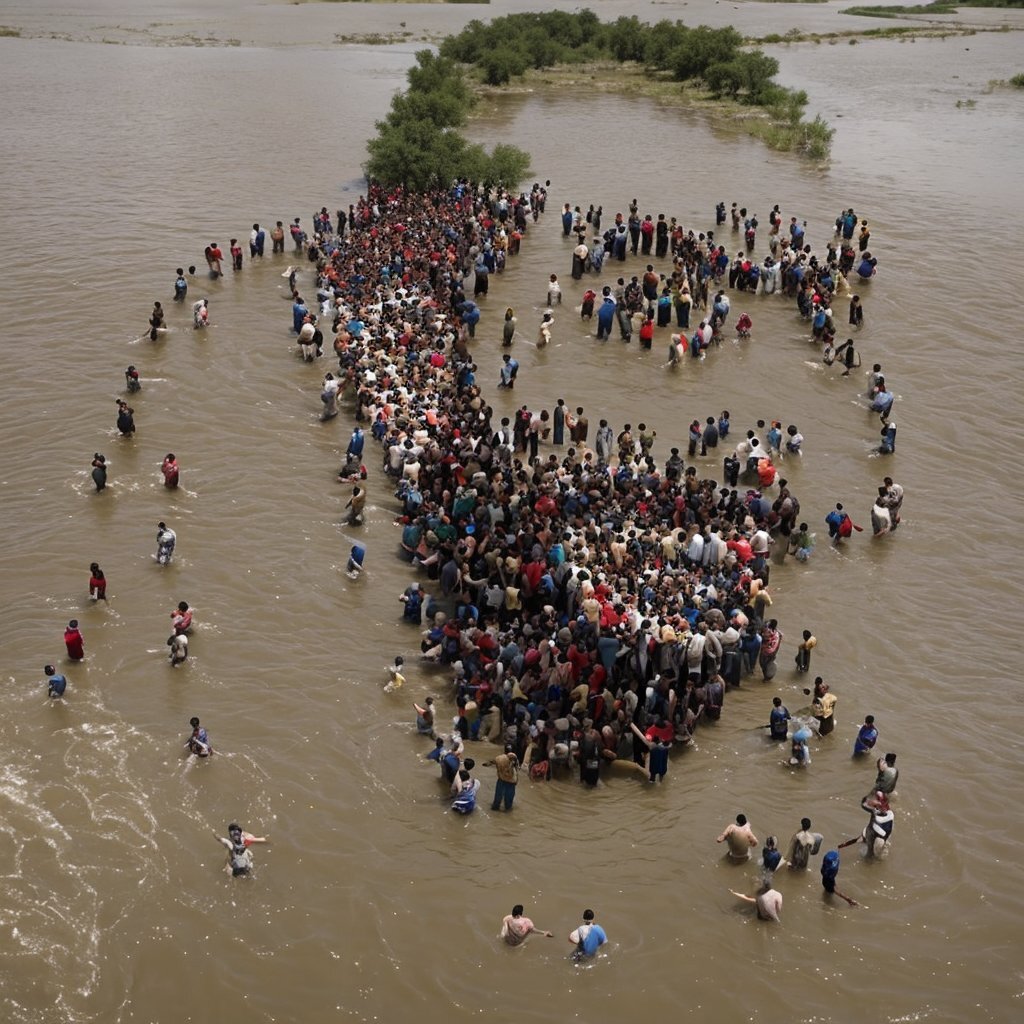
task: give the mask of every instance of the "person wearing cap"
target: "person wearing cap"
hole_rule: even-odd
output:
[[[499,811],[503,807],[505,811],[511,811],[513,805],[518,780],[519,762],[517,755],[511,749],[507,749],[505,753],[498,755],[492,760],[484,763],[484,767],[495,766],[497,775],[494,796],[491,807],[492,811]]]
[[[269,841],[267,837],[259,837],[245,831],[236,822],[228,825],[228,834],[226,838],[214,832],[215,837],[227,850],[227,858],[225,869],[231,873],[234,878],[251,874],[253,863],[253,856],[249,847],[254,844],[263,844]]]

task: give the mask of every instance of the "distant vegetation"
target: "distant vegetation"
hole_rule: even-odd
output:
[[[0,26],[0,37],[10,37],[17,38],[21,36],[21,30],[4,26]]]
[[[1009,84],[1017,88],[1024,89],[1024,73],[1013,76],[1009,81]]]
[[[666,20],[650,26],[634,16],[603,24],[592,11],[525,13],[500,17],[489,23],[473,19],[462,32],[444,39],[436,55],[426,49],[416,54],[416,65],[408,72],[408,91],[394,96],[388,116],[377,124],[377,136],[368,143],[367,177],[420,189],[462,178],[516,185],[529,170],[529,155],[510,145],[498,145],[489,153],[460,135],[476,98],[470,74],[481,84],[501,87],[533,70],[604,64],[638,67],[653,87],[673,82],[702,99],[716,100],[719,108],[737,116],[745,129],[776,149],[800,152],[817,160],[827,157],[834,132],[821,117],[805,122],[806,93],[785,88],[774,81],[779,62],[759,50],[747,48],[744,38],[733,28],[690,27]]]
[[[932,0],[932,2],[920,5],[900,6],[858,6],[842,9],[840,13],[881,18],[897,18],[909,15],[934,14],[955,14],[958,8],[1024,8],[1024,0],[955,0]]]
[[[663,20],[651,26],[630,15],[605,24],[590,10],[507,15],[486,24],[476,19],[441,44],[441,55],[474,68],[485,85],[503,85],[531,70],[608,61],[640,65],[653,79],[670,79],[690,89],[707,91],[712,97],[762,109],[776,130],[760,135],[776,148],[798,150],[818,160],[827,156],[833,131],[820,117],[809,123],[803,121],[806,93],[785,88],[774,82],[779,62],[759,50],[747,50],[743,36],[733,28],[688,27],[681,22]]]
[[[367,177],[388,184],[401,184],[417,190],[446,185],[459,177],[485,183],[503,182],[511,186],[518,184],[529,170],[529,155],[515,147],[499,144],[488,154],[482,146],[471,144],[456,130],[465,124],[475,97],[461,69],[450,59],[422,49],[416,55],[416,63],[408,72],[408,91],[394,95],[387,118],[376,123],[378,135],[368,143],[369,158],[365,168]]]

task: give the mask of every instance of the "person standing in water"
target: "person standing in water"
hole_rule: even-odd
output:
[[[825,683],[821,677],[816,677],[813,690],[812,713],[818,724],[818,736],[827,736],[833,731],[835,723],[834,712],[837,699],[835,695],[830,692],[829,684]],[[804,693],[810,695],[812,691],[804,689]]]
[[[158,548],[156,557],[158,564],[164,565],[169,564],[173,556],[176,543],[176,532],[167,526],[165,522],[162,521],[158,523],[158,532],[157,536]]]
[[[808,672],[811,659],[811,652],[818,642],[809,629],[802,632],[802,639],[798,646],[795,660],[797,671],[803,673]]]
[[[173,297],[175,302],[184,302],[188,291],[188,285],[187,280],[184,275],[184,268],[178,267],[175,272],[176,276],[174,284],[174,295]]]
[[[855,740],[853,752],[854,756],[859,756],[870,752],[874,747],[877,741],[878,735],[878,731],[874,724],[874,716],[869,715],[865,718],[864,723],[861,727]]]
[[[729,824],[715,841],[719,843],[726,842],[729,848],[728,855],[733,862],[743,862],[749,860],[751,849],[758,845],[758,840],[754,834],[744,814],[738,814],[734,823]]]
[[[537,933],[549,937],[553,937],[553,933],[536,927],[532,920],[524,916],[524,906],[518,904],[513,907],[510,915],[506,915],[502,921],[500,936],[508,945],[513,947],[522,945],[531,933]]]
[[[754,897],[748,896],[733,890],[729,890],[732,895],[741,900],[755,905],[758,919],[766,921],[775,921],[779,923],[783,900],[782,894],[773,888],[770,882],[765,882]]]
[[[870,816],[869,822],[860,835],[845,841],[838,846],[839,850],[861,842],[865,844],[868,856],[881,857],[887,852],[891,839],[894,822],[894,816],[885,793],[877,791],[863,800],[861,806]]]
[[[249,847],[254,844],[262,844],[268,841],[267,837],[258,837],[245,831],[236,823],[231,823],[228,827],[228,838],[223,837],[214,831],[215,838],[228,850],[226,869],[235,877],[246,876],[251,874],[253,866],[253,856]]]
[[[92,462],[92,477],[97,493],[102,492],[105,488],[107,484],[107,463],[104,455],[100,453],[95,453]]]
[[[169,650],[168,656],[171,667],[176,667],[187,660],[188,652],[188,637],[183,633],[181,634],[175,634],[168,638],[167,643]]]
[[[193,618],[193,614],[187,602],[181,600],[178,604],[175,610],[170,613],[174,635],[183,635],[188,633],[192,626]]]
[[[859,906],[855,900],[844,894],[836,888],[836,880],[840,865],[840,856],[838,850],[830,850],[824,855],[821,867],[822,886],[825,894],[829,896],[834,895],[838,896],[853,907]]]
[[[179,467],[174,453],[168,453],[165,457],[162,463],[161,469],[164,479],[165,486],[170,489],[176,489],[179,483]]]
[[[106,586],[107,582],[103,571],[97,563],[93,562],[90,566],[90,576],[89,587],[90,597],[92,601],[101,600],[106,601]]]
[[[568,941],[577,947],[575,953],[577,958],[595,956],[599,948],[607,942],[607,936],[603,928],[595,922],[594,910],[586,909],[583,914],[583,922],[568,935]]]
[[[64,633],[64,641],[66,646],[68,658],[77,661],[84,659],[84,639],[79,627],[78,619],[71,619]]]
[[[62,674],[57,672],[53,665],[45,665],[44,672],[47,678],[48,697],[52,699],[58,699],[63,697],[66,689],[67,683],[66,677]]]
[[[767,727],[770,731],[770,738],[774,741],[783,742],[787,739],[788,731],[788,724],[791,718],[789,711],[784,705],[780,697],[776,696],[773,700],[773,705],[770,715],[770,721]]]
[[[207,730],[201,726],[199,718],[194,716],[189,720],[192,731],[185,745],[191,754],[200,757],[207,757],[215,753],[209,741]]]
[[[802,818],[800,830],[795,833],[791,839],[787,859],[792,870],[796,871],[808,869],[810,857],[818,852],[823,841],[823,835],[811,831],[812,824],[810,818]]]
[[[876,765],[877,771],[873,792],[881,792],[888,797],[894,794],[899,776],[899,771],[896,767],[897,754],[893,753],[888,753],[879,758]]]
[[[124,436],[130,436],[135,432],[136,428],[133,416],[134,410],[123,400],[117,400],[118,411],[117,422],[117,430]]]
[[[505,312],[502,343],[503,347],[508,348],[512,346],[514,339],[516,329],[517,321],[512,307],[508,307]]]

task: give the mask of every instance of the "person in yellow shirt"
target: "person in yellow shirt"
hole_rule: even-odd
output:
[[[796,667],[798,672],[808,672],[811,659],[811,652],[818,642],[809,629],[802,632],[802,639],[798,646],[795,659]]]

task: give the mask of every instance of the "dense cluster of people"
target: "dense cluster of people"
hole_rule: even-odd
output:
[[[435,697],[415,706],[417,731],[436,742],[426,757],[438,764],[456,813],[473,812],[480,783],[464,745],[483,738],[495,743],[493,811],[512,809],[520,772],[545,781],[573,770],[587,787],[619,769],[659,783],[668,771],[670,750],[689,743],[700,723],[721,717],[727,693],[754,672],[771,681],[783,641],[769,587],[773,564],[810,557],[815,542],[797,497],[779,469],[785,457],[799,458],[804,440],[797,425],[759,419],[734,445],[729,411],[692,420],[685,457],[675,446],[660,465],[654,455],[656,432],[642,422],[615,430],[601,418],[592,438],[586,410],[559,398],[554,408],[499,417],[484,397],[471,348],[491,274],[500,274],[544,211],[547,188],[536,183],[529,193],[457,183],[427,194],[373,185],[346,211],[315,213],[310,236],[296,217],[289,228],[295,251],[315,273],[315,303],[302,298],[298,266],[285,271],[292,293],[291,328],[306,361],[325,355],[327,324],[338,367],[323,377],[322,419],[336,417],[341,397],[352,396],[356,421],[338,477],[355,485],[346,507],[351,523],[362,523],[367,435],[380,446],[383,472],[394,482],[402,556],[422,575],[401,594],[402,617],[419,629],[422,658],[449,668],[454,724],[439,737]],[[712,231],[684,231],[675,218],[640,214],[636,202],[600,236],[601,209],[563,211],[563,232],[578,239],[571,259],[574,279],[632,255],[673,261],[668,275],[653,271],[584,294],[581,315],[597,314],[599,339],[616,325],[627,342],[636,324],[641,342],[649,348],[655,327],[689,328],[691,308],[703,316],[688,349],[698,355],[719,338],[731,312],[727,290],[788,294],[825,348],[851,369],[853,345],[834,350],[830,302],[852,268],[848,210],[836,224],[843,241],[817,256],[804,241],[804,225],[792,217],[786,237],[777,205],[770,214],[769,254],[761,265],[752,258],[758,222],[733,204],[733,231],[743,231],[746,248],[731,261]],[[793,740],[791,765],[808,766],[810,730],[829,732],[835,700],[819,677],[810,716],[804,723],[772,709],[771,737]],[[887,476],[871,518],[875,534],[898,526],[903,490]],[[193,611],[182,601],[172,613],[169,662],[185,662]],[[224,840],[233,874],[247,873],[254,838],[233,825]],[[877,365],[869,384],[872,403],[886,425],[893,400]],[[825,519],[836,542],[858,529],[839,505]],[[205,731],[196,718],[186,747],[197,757],[213,754]],[[157,562],[173,558],[176,532],[159,523]],[[816,638],[807,630],[795,650],[798,671],[807,672]],[[118,401],[118,430],[128,438],[135,432],[134,409]],[[160,467],[168,489],[179,485],[178,459],[169,452]],[[505,351],[499,386],[514,388],[519,363]],[[263,259],[266,231],[253,224],[249,259]],[[211,277],[221,277],[223,253],[212,242],[205,253]],[[204,330],[210,321],[207,298],[193,303],[193,326]],[[513,347],[518,319],[506,309],[501,346]],[[92,473],[98,492],[106,486],[106,459],[96,452]],[[106,579],[94,562],[89,592],[105,600]],[[359,578],[367,548],[353,546],[348,575]],[[63,695],[67,680],[46,666],[51,695]],[[151,338],[167,328],[159,301],[150,319]],[[390,692],[404,684],[401,656],[389,670]],[[178,268],[173,298],[185,304],[189,282]],[[129,393],[142,390],[135,365],[124,371]],[[557,275],[549,276],[547,302],[562,302]],[[722,450],[722,483],[704,460]],[[550,340],[552,310],[541,321],[538,346]],[[81,658],[81,636],[74,622],[65,638]],[[284,226],[271,230],[274,254],[284,252]],[[241,270],[242,249],[231,240],[232,269]],[[750,336],[751,318],[745,314],[736,324],[740,337]]]
[[[496,768],[492,810],[511,810],[520,772],[545,781],[572,769],[591,787],[608,771],[624,769],[656,782],[666,775],[670,748],[687,744],[701,722],[721,716],[727,691],[755,671],[771,680],[784,636],[771,614],[770,569],[789,555],[806,559],[815,545],[799,501],[772,461],[799,455],[804,439],[795,425],[758,421],[732,449],[730,413],[693,421],[686,460],[676,447],[660,467],[653,455],[656,433],[641,422],[616,432],[602,418],[592,442],[585,408],[559,400],[550,413],[522,407],[512,416],[498,417],[483,395],[470,345],[480,318],[479,300],[544,208],[545,191],[537,184],[529,195],[459,184],[425,195],[371,186],[349,217],[349,231],[316,233],[306,252],[316,271],[316,312],[293,287],[293,332],[322,353],[328,319],[339,367],[325,376],[323,402],[334,414],[339,394],[352,394],[357,422],[339,477],[365,479],[364,430],[381,445],[383,470],[393,481],[400,507],[401,555],[423,575],[400,594],[401,616],[420,630],[422,656],[450,670],[455,718],[448,736],[438,736],[435,698],[415,706],[417,731],[436,740],[426,758],[438,764],[455,812],[472,813],[480,786],[465,744],[486,737],[502,751],[482,766]],[[657,246],[655,258],[673,252],[677,279],[657,290],[699,305],[714,271],[695,289],[688,279],[714,251],[708,240],[661,218],[641,221],[638,244]],[[806,246],[794,218],[793,242],[779,241],[782,288],[818,293],[837,252],[820,262]],[[653,282],[635,280],[606,295],[619,319],[657,298]],[[723,287],[703,328],[720,332],[729,309]],[[725,450],[723,487],[697,459]],[[519,364],[505,352],[499,386],[513,389]],[[501,330],[504,349],[514,344],[517,318],[509,307]],[[573,253],[574,278],[595,267],[592,252]],[[611,258],[619,253],[630,226],[616,225]],[[557,275],[550,275],[547,301],[562,300]],[[811,648],[804,639],[797,656],[806,671]],[[405,677],[390,668],[387,689],[394,691]],[[562,224],[571,235],[575,216],[566,209]],[[599,227],[600,211],[591,211],[591,231]]]

